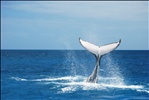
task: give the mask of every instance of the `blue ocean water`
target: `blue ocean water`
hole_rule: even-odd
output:
[[[107,99],[120,100],[137,100],[135,99],[145,100],[149,99],[149,51],[114,51],[102,57],[101,62],[99,74],[99,79],[97,84],[93,83],[88,83],[85,81],[91,73],[95,66],[95,59],[93,55],[88,52],[84,50],[2,50],[1,53],[1,99],[4,100],[74,100],[78,99],[81,100],[103,100]]]

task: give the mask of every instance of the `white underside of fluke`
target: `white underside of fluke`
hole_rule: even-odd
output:
[[[121,41],[120,39],[119,42],[112,43],[107,45],[101,46],[97,46],[93,44],[86,41],[84,41],[81,39],[79,39],[82,46],[90,52],[97,56],[100,56],[108,53],[116,49],[119,45]]]

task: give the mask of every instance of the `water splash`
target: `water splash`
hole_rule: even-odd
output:
[[[71,75],[76,76],[76,69],[77,63],[76,58],[74,52],[67,52],[66,57],[65,55],[65,59],[66,59],[64,63],[67,63],[67,67],[70,67],[70,71]]]
[[[113,61],[111,56],[109,55],[111,54],[108,55],[103,58],[102,59],[100,68],[99,73],[99,83],[110,84],[120,85],[124,85],[125,83],[124,84],[124,79],[120,72],[119,67],[119,65],[115,62]],[[81,74],[81,75],[88,76],[86,72],[86,70],[87,70],[85,65],[81,64],[77,58],[78,55],[76,55],[75,51],[71,51],[71,52],[68,51],[65,57],[65,59],[66,59],[64,63],[68,66],[66,67],[69,68],[70,74],[71,76],[75,76],[78,75],[78,69],[82,71]],[[111,80],[101,80],[101,77],[100,76],[107,78],[107,77],[114,78]],[[93,66],[92,70],[94,68],[94,64]],[[104,73],[104,75],[101,74]]]
[[[86,66],[84,66],[83,62],[79,62],[81,61],[79,60],[83,61],[81,60],[82,58],[83,57],[79,57],[81,56],[76,53],[78,52],[71,50],[73,51],[68,51],[66,54],[64,63],[67,67],[69,70],[71,76],[76,76],[80,74],[80,73],[86,75],[87,71],[86,73]]]
[[[103,66],[105,71],[104,72],[105,75],[103,76],[114,78],[112,80],[106,81],[106,83],[111,84],[120,85],[124,85],[125,84],[124,79],[124,78],[120,72],[119,65],[115,62],[113,61],[109,53],[106,57],[104,57],[102,66],[101,66],[103,69]]]

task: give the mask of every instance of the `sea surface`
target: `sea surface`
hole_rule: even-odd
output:
[[[101,58],[101,63],[99,72],[98,83],[87,83],[86,81],[87,77],[91,74],[95,66],[95,58],[92,54],[87,51],[83,50],[1,50],[1,100],[109,100],[149,100],[149,52],[147,49],[146,51],[120,50],[121,51],[116,50],[106,55]]]

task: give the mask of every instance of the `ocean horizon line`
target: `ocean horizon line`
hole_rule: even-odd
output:
[[[20,50],[25,51],[23,50],[27,51],[31,50],[42,51],[86,51],[83,49],[1,49],[1,51],[6,50],[17,50],[22,51]],[[117,51],[149,51],[149,50],[139,50],[133,49],[129,49],[127,50],[114,50]]]

